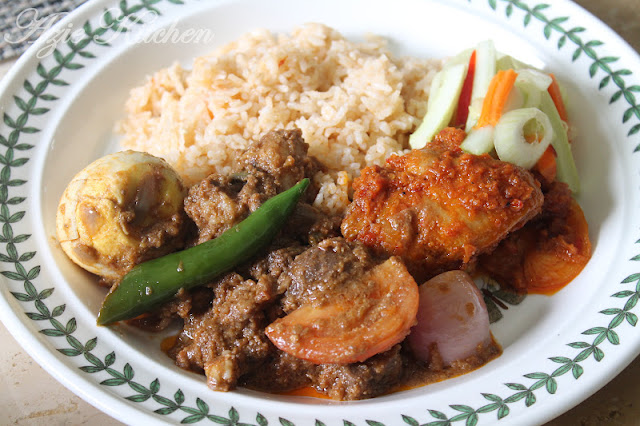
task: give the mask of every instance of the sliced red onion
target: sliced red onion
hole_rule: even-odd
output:
[[[480,344],[488,344],[491,339],[488,312],[481,293],[469,275],[462,271],[450,271],[439,275],[426,282],[419,287],[420,299],[417,317],[418,324],[414,326],[408,338],[413,352],[418,359],[429,362],[431,357],[430,348],[435,343],[444,364],[449,365],[457,360],[463,360],[474,354]]]

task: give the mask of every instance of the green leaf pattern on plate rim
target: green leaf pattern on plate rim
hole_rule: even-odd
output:
[[[127,385],[133,393],[125,399],[138,403],[152,399],[157,405],[156,414],[165,415],[181,412],[181,423],[197,423],[206,419],[214,423],[230,425],[256,424],[262,426],[269,425],[267,418],[258,412],[251,423],[240,422],[240,413],[232,406],[227,413],[213,414],[208,404],[200,398],[195,398],[195,404],[186,404],[187,398],[179,388],[172,395],[161,394],[161,384],[157,378],[147,385],[136,382],[134,368],[127,362],[121,370],[114,368],[117,353],[111,352],[102,359],[92,353],[98,344],[97,337],[83,342],[74,336],[78,326],[74,317],[64,321],[65,304],[49,308],[45,302],[54,292],[53,288],[38,290],[34,282],[40,273],[40,266],[27,266],[36,252],[18,252],[19,245],[30,238],[29,234],[14,235],[13,226],[25,217],[26,211],[16,211],[27,198],[12,196],[12,188],[23,186],[27,181],[13,177],[13,171],[28,162],[30,158],[20,156],[35,146],[21,142],[21,135],[38,133],[39,129],[30,125],[30,118],[46,114],[51,110],[47,106],[59,99],[50,92],[52,87],[70,85],[59,76],[63,70],[72,71],[83,68],[85,62],[97,57],[88,49],[96,45],[109,46],[102,38],[107,32],[127,32],[127,27],[119,24],[126,21],[143,24],[135,14],[145,9],[159,14],[158,3],[184,4],[183,0],[140,0],[134,5],[122,0],[116,9],[105,9],[102,18],[107,25],[94,29],[88,20],[83,27],[85,37],[55,49],[53,55],[56,65],[48,69],[40,62],[36,69],[40,81],[23,81],[24,98],[14,94],[14,103],[21,112],[15,117],[3,113],[3,124],[9,128],[0,134],[0,143],[6,148],[0,156],[0,221],[2,225],[0,240],[5,246],[5,252],[0,254],[0,262],[14,269],[0,271],[9,280],[22,283],[24,290],[10,292],[18,301],[35,308],[35,312],[25,312],[29,319],[47,324],[38,331],[47,337],[64,338],[68,346],[56,350],[68,357],[82,356],[89,364],[78,368],[88,374],[102,373],[106,377],[99,384],[110,387]],[[450,405],[450,415],[436,410],[426,410],[432,418],[419,420],[402,414],[398,419],[411,426],[446,426],[460,421],[470,426],[477,425],[483,415],[494,413],[492,417],[499,420],[510,415],[510,405],[522,400],[527,408],[534,405],[540,392],[555,394],[560,384],[559,377],[567,375],[577,380],[584,372],[583,362],[592,356],[598,362],[604,358],[606,344],[618,345],[622,342],[615,329],[623,325],[637,326],[638,316],[633,312],[640,298],[640,272],[630,275],[621,282],[626,287],[610,296],[621,306],[599,311],[609,322],[605,325],[590,328],[582,332],[585,340],[568,343],[576,352],[572,358],[560,356],[550,357],[551,373],[535,372],[524,375],[523,383],[505,383],[507,395],[481,393],[487,403],[477,408],[459,404]],[[553,34],[558,35],[556,49],[572,49],[573,62],[585,54],[592,62],[588,70],[591,79],[599,78],[599,91],[610,85],[616,86],[609,102],[613,104],[623,99],[626,105],[621,123],[635,122],[628,131],[628,138],[640,132],[640,107],[636,101],[635,93],[640,92],[640,85],[627,86],[625,79],[633,73],[627,69],[615,69],[617,57],[599,56],[597,49],[604,43],[598,40],[583,41],[584,27],[564,28],[570,17],[549,18],[545,13],[551,4],[542,3],[532,6],[521,0],[486,0],[489,7],[498,14],[503,13],[509,19],[521,19],[525,28],[534,20],[542,24],[544,38],[550,42]],[[280,416],[279,423],[284,426],[294,426],[293,422]],[[367,420],[369,426],[384,426],[380,421]],[[343,425],[354,425],[349,420],[343,420]],[[324,422],[316,419],[316,426],[323,426]],[[640,144],[634,148],[634,152],[640,150]],[[640,255],[629,260],[640,260]],[[120,13],[114,17],[114,10]]]

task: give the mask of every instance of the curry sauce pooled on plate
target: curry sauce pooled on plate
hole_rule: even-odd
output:
[[[484,105],[476,115],[478,101],[465,104],[465,90],[471,94],[475,66],[488,66],[485,43],[449,63],[394,57],[379,38],[356,45],[328,27],[313,23],[284,36],[257,31],[196,61],[190,73],[177,66],[157,72],[145,85],[132,91],[126,119],[120,124],[125,148],[151,152],[167,161],[130,151],[112,154],[113,174],[91,164],[65,190],[58,213],[58,236],[69,257],[110,286],[97,321],[104,326],[121,321],[153,332],[177,323],[182,327],[176,338],[164,341],[163,349],[180,368],[205,374],[209,387],[223,392],[242,386],[267,392],[309,394],[309,388],[336,400],[363,399],[438,381],[474,370],[498,356],[502,350],[491,334],[486,305],[473,277],[487,273],[514,291],[552,292],[571,281],[588,261],[590,253],[587,225],[563,173],[557,178],[538,152],[558,151],[558,171],[566,171],[566,149],[552,132],[534,101],[548,79],[531,71],[511,70],[526,81],[505,82],[499,72],[492,73],[504,89],[522,95],[507,108],[495,108],[501,101],[488,89]],[[524,166],[503,139],[510,131],[517,148],[518,138],[528,139],[522,150],[541,159]],[[104,233],[113,232],[127,244],[105,244]],[[159,239],[157,223],[171,223],[171,232]],[[497,148],[477,154],[467,148],[490,145]],[[463,124],[455,109],[469,109]],[[483,126],[465,124],[473,115]],[[509,255],[508,269],[499,260]],[[103,178],[107,185],[90,184]]]

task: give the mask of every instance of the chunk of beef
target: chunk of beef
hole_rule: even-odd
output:
[[[158,332],[166,328],[177,318],[185,318],[191,314],[200,314],[208,310],[214,297],[212,289],[207,286],[201,286],[188,291],[181,289],[171,301],[161,305],[156,309],[144,315],[128,321],[128,324],[149,331]]]
[[[334,399],[341,400],[356,400],[375,397],[388,391],[398,384],[403,375],[403,358],[400,352],[400,344],[387,351],[377,355],[363,362],[344,365],[328,364],[318,366],[313,382],[315,388]]]
[[[198,244],[215,238],[234,225],[242,221],[252,212],[259,208],[262,203],[277,193],[276,188],[269,179],[264,179],[260,176],[248,175],[242,183],[235,178],[213,174],[191,188],[185,202],[185,211],[198,227]]]
[[[278,281],[278,285],[287,289],[282,304],[284,312],[289,313],[305,304],[321,302],[325,298],[330,297],[337,291],[367,270],[373,267],[375,263],[364,246],[358,243],[348,243],[342,238],[332,238],[323,241],[298,256],[287,271],[281,275]]]
[[[241,221],[258,208],[268,199],[285,190],[289,189],[305,177],[312,178],[322,167],[321,163],[314,158],[307,155],[308,146],[301,137],[301,130],[274,130],[265,135],[241,154],[233,173],[228,176],[213,174],[191,188],[185,202],[185,211],[198,227],[199,233],[197,244],[214,238]],[[312,183],[304,195],[301,202],[312,202],[317,193],[317,189]]]
[[[239,378],[262,364],[264,360],[272,354],[273,348],[264,334],[264,329],[270,320],[264,314],[285,289],[277,286],[277,278],[300,251],[299,246],[270,251],[268,255],[245,268],[253,277],[246,278],[237,273],[229,273],[212,285],[215,296],[206,310],[180,311],[184,321],[183,330],[170,354],[175,360],[177,365],[183,368],[204,372],[207,377],[209,386],[216,390],[229,390],[235,387]],[[191,306],[200,307],[197,300],[190,300]]]
[[[270,351],[270,345],[263,332],[265,324],[263,307],[275,297],[275,283],[267,277],[257,281],[243,279],[239,274],[231,273],[218,283],[215,289],[215,296],[211,308],[201,315],[190,314],[185,318],[184,327],[175,346],[171,352],[178,366],[187,369],[203,371],[207,377],[209,387],[215,390],[229,390],[234,388],[239,377],[267,357]]]
[[[274,348],[274,350],[271,355],[253,374],[243,377],[243,384],[253,389],[262,390],[269,392],[285,392],[294,390],[311,385],[316,372],[317,366],[307,361],[300,359]]]
[[[303,244],[314,245],[328,238],[333,238],[341,236],[340,226],[342,219],[342,215],[330,215],[322,212],[310,204],[299,202],[289,218],[286,226],[287,234]]]
[[[259,171],[267,174],[273,179],[275,186],[279,192],[288,189],[305,177],[311,177],[323,167],[314,157],[308,156],[308,145],[304,142],[300,128],[293,130],[277,130],[266,133],[258,142],[253,144],[241,155],[238,165],[239,171],[244,171],[253,174]]]
[[[243,276],[257,281],[265,275],[277,282],[280,276],[288,270],[297,256],[304,252],[308,248],[297,244],[289,245],[282,248],[275,248],[269,251],[265,256],[258,258],[253,262],[238,269]],[[282,294],[287,289],[279,284],[277,286],[277,294]]]
[[[327,239],[299,254],[278,279],[278,288],[286,290],[280,304],[282,311],[280,317],[312,306],[325,307],[343,300],[350,300],[349,305],[334,318],[340,325],[331,325],[323,320],[322,324],[329,328],[352,327],[357,328],[363,326],[359,321],[379,307],[371,307],[368,301],[381,301],[384,296],[371,294],[373,284],[364,285],[363,278],[376,268],[379,261],[371,257],[365,246],[357,242],[348,242],[341,238]],[[341,365],[337,356],[332,364],[320,363],[311,359],[314,364],[284,354],[276,357],[274,366],[261,369],[255,375],[267,374],[269,379],[261,379],[263,383],[279,382],[278,387],[295,383],[307,383],[334,399],[347,400],[368,398],[385,392],[395,385],[402,375],[403,363],[398,344],[389,350],[371,357],[362,362]],[[277,374],[292,379],[278,382]],[[389,315],[394,315],[391,309],[381,308]],[[391,322],[395,318],[386,318]],[[359,347],[355,341],[353,347]],[[290,359],[297,360],[289,364]]]
[[[345,365],[331,364],[317,365],[294,357],[284,352],[279,351],[275,352],[273,358],[267,360],[257,372],[246,378],[244,384],[255,389],[262,389],[272,392],[285,392],[298,389],[306,386],[310,386],[333,399],[340,400],[357,400],[374,397],[389,391],[402,380],[404,371],[403,360],[400,350],[400,345],[396,345],[391,349],[362,362]]]

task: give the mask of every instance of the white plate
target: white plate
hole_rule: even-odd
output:
[[[3,118],[0,128],[0,265],[2,276],[0,317],[19,342],[45,369],[83,398],[121,421],[137,424],[153,422],[350,425],[441,424],[541,423],[558,415],[590,395],[621,371],[640,351],[640,337],[636,330],[640,282],[638,209],[639,179],[636,149],[640,142],[640,107],[635,100],[640,87],[638,55],[606,26],[569,1],[556,1],[550,6],[537,0],[403,0],[327,0],[319,2],[249,0],[245,1],[95,0],[75,11],[26,52],[5,80],[0,101]],[[495,324],[492,331],[505,348],[503,356],[471,374],[433,385],[358,402],[342,403],[296,397],[283,397],[245,390],[223,393],[209,391],[203,377],[180,370],[159,349],[158,338],[124,328],[97,328],[94,319],[104,293],[66,259],[54,241],[54,211],[64,186],[78,170],[113,147],[112,125],[121,115],[128,90],[143,81],[144,76],[177,60],[188,66],[193,58],[260,26],[279,31],[310,21],[323,22],[354,38],[370,31],[389,37],[396,51],[421,56],[447,56],[487,38],[494,39],[499,50],[554,72],[569,87],[569,114],[578,131],[574,146],[583,188],[579,198],[589,222],[594,251],[592,259],[577,280],[553,297],[532,296],[504,313],[507,318]],[[105,22],[127,23],[125,15],[141,17],[147,24],[132,25],[139,34],[161,36],[156,30],[185,32],[189,28],[214,31],[213,41],[146,43],[104,26]],[[74,43],[59,42],[66,29],[73,31]],[[101,45],[94,36],[99,33],[110,45]],[[147,13],[152,9],[162,14],[157,20]]]

